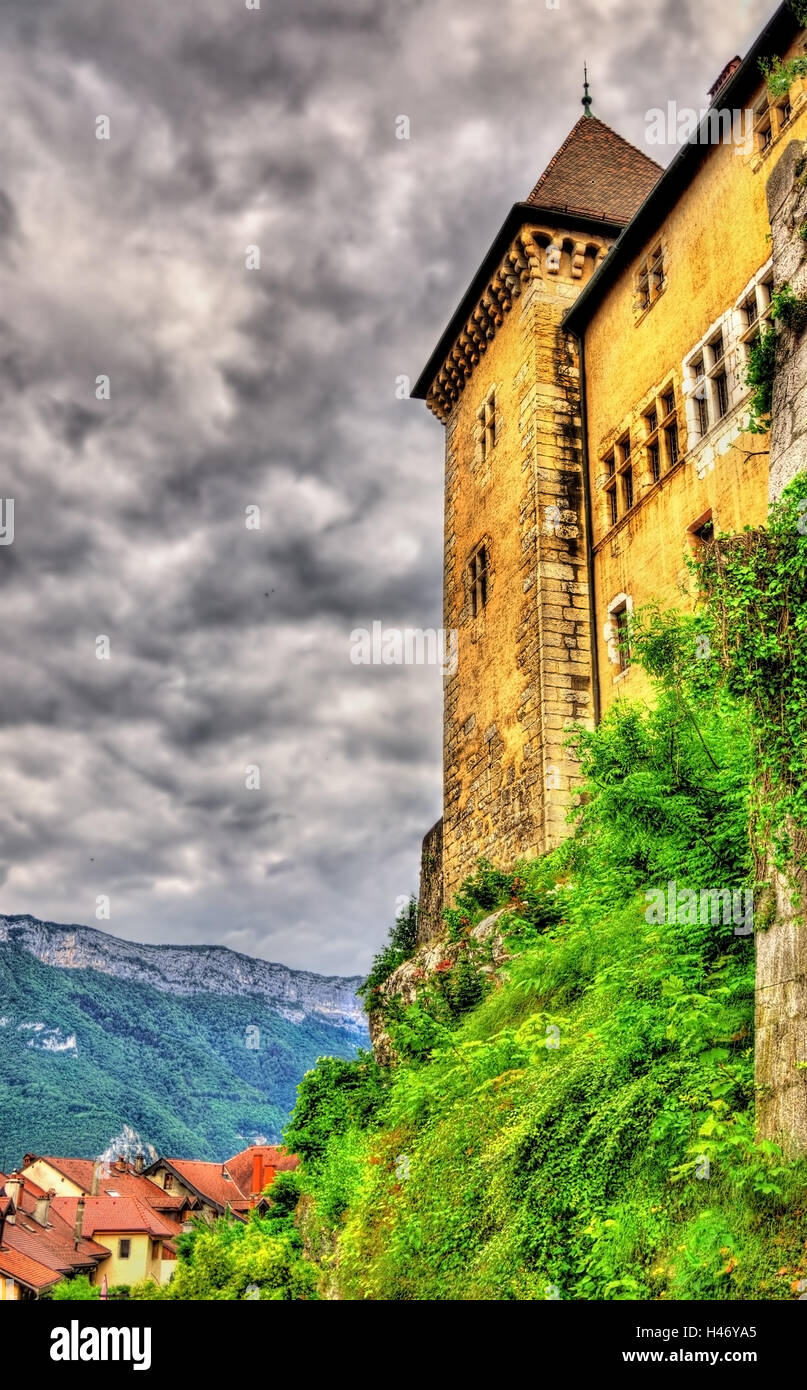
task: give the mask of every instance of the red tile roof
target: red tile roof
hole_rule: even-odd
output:
[[[37,1184],[26,1179],[14,1209],[14,1220],[8,1220],[12,1203],[10,1198],[0,1194],[0,1212],[5,1216],[0,1254],[0,1269],[31,1288],[38,1289],[51,1285],[67,1275],[83,1271],[91,1272],[102,1259],[108,1258],[109,1251],[91,1239],[75,1240],[73,1224],[69,1224],[54,1208],[53,1201],[49,1204],[44,1225],[34,1218],[38,1202],[45,1194]],[[0,1193],[8,1179],[0,1173]]]
[[[275,1171],[292,1171],[298,1167],[300,1160],[298,1155],[289,1153],[283,1146],[254,1145],[231,1157],[224,1165],[245,1196],[252,1196],[252,1179],[254,1159],[255,1155],[260,1155],[265,1179],[267,1169],[271,1168]],[[264,1179],[261,1189],[269,1184]]]
[[[202,1198],[223,1209],[228,1204],[235,1210],[242,1210],[249,1206],[247,1197],[233,1180],[224,1176],[224,1169],[228,1166],[212,1162],[169,1158],[162,1161],[177,1173],[180,1178],[197,1192]]]
[[[149,1178],[134,1171],[132,1164],[127,1164],[124,1171],[120,1171],[113,1162],[108,1175],[99,1179],[97,1195],[138,1198],[161,1210],[179,1211],[183,1204],[182,1197],[166,1192]],[[41,1161],[49,1164],[82,1189],[86,1195],[91,1195],[96,1165],[96,1161],[89,1159],[41,1156]]]
[[[271,1183],[275,1172],[293,1170],[300,1164],[299,1156],[289,1153],[283,1146],[269,1145],[254,1145],[235,1155],[222,1164],[206,1161],[166,1158],[152,1165],[152,1171],[162,1163],[170,1168],[204,1200],[221,1209],[229,1205],[234,1212],[246,1212],[252,1204],[253,1190],[253,1166],[257,1155],[261,1159],[260,1192]]]
[[[628,223],[663,173],[663,168],[596,117],[582,115],[552,159],[526,201],[541,207],[579,213],[617,223]]]
[[[37,1261],[3,1245],[0,1249],[0,1273],[10,1277],[32,1289],[46,1288],[59,1282],[61,1276]]]
[[[146,1233],[157,1239],[171,1239],[182,1233],[180,1224],[152,1208],[148,1203],[138,1198],[127,1197],[87,1196],[84,1200],[84,1211],[81,1230],[84,1237],[92,1237],[97,1233]],[[76,1210],[80,1197],[55,1197],[52,1202],[52,1208],[74,1226],[76,1218]]]

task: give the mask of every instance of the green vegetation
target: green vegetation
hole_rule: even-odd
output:
[[[792,826],[807,827],[807,501],[807,475],[800,474],[771,509],[768,529],[748,530],[737,536],[724,538],[708,552],[700,571],[701,590],[707,603],[708,626],[718,653],[726,691],[747,710],[755,754],[754,841],[759,857],[770,842],[780,863],[795,856]]]
[[[343,1030],[309,1019],[301,1026],[281,1017],[260,997],[205,995],[177,996],[92,970],[59,969],[46,965],[11,941],[0,943],[0,1016],[8,1021],[0,1028],[0,1087],[3,1093],[3,1117],[0,1129],[0,1170],[9,1171],[28,1152],[95,1155],[128,1122],[162,1153],[222,1160],[244,1147],[257,1133],[276,1141],[294,1103],[300,1075],[322,1055],[354,1056],[356,1042]],[[35,1035],[18,1025],[40,1021],[77,1038],[78,1054],[52,1052],[29,1045]],[[246,1047],[247,1028],[259,1028],[260,1048]]]
[[[100,1296],[100,1287],[91,1284],[89,1278],[85,1275],[79,1275],[71,1279],[62,1281],[54,1287],[48,1296],[57,1301],[88,1301],[97,1300]]]
[[[776,323],[780,322],[797,335],[801,333],[807,325],[807,299],[797,296],[790,285],[785,284],[771,296],[771,327],[763,328],[751,347],[745,374],[746,383],[751,389],[749,422],[746,428],[752,433],[766,433],[770,430],[774,383],[776,368],[776,348],[777,338]]]
[[[771,327],[762,330],[751,346],[745,373],[746,383],[751,390],[749,423],[747,427],[750,433],[768,433],[770,429],[775,367],[776,335],[775,329]]]
[[[765,58],[760,59],[759,66],[761,71],[767,82],[768,89],[771,95],[776,98],[787,96],[793,83],[796,79],[807,75],[807,58],[794,58],[785,62],[779,55],[772,59]]]
[[[724,666],[713,620],[647,612],[635,624],[633,650],[657,684],[653,708],[618,702],[595,731],[574,736],[587,781],[573,836],[559,851],[504,875],[484,863],[458,896],[448,930],[469,932],[478,916],[500,906],[511,959],[475,1006],[436,1020],[428,992],[391,1022],[398,1060],[386,1071],[369,1061],[319,1067],[304,1079],[286,1139],[304,1154],[296,1221],[324,1297],[377,1300],[624,1299],[788,1299],[807,1270],[803,1163],[786,1163],[774,1144],[755,1142],[753,1130],[753,939],[726,923],[679,911],[661,923],[646,906],[651,888],[752,890],[755,857],[749,837],[749,805],[758,745],[745,690]]]
[[[416,947],[417,925],[417,900],[411,897],[408,904],[401,910],[388,934],[388,941],[382,949],[374,958],[369,974],[358,992],[370,1008],[381,986],[398,967],[411,957]]]

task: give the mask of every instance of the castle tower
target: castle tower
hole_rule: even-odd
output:
[[[566,815],[580,777],[564,745],[569,724],[595,718],[581,442],[579,366],[573,340],[559,326],[562,317],[657,180],[661,168],[591,114],[587,83],[584,112],[526,200],[513,208],[413,390],[445,425],[444,627],[458,633],[457,667],[444,684],[444,817],[424,840],[419,939],[426,940],[440,931],[440,910],[482,855],[502,867],[555,846],[566,833]]]

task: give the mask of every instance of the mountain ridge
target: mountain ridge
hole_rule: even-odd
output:
[[[263,997],[281,1016],[298,1023],[312,1014],[338,1027],[366,1035],[366,1018],[355,993],[362,976],[329,976],[293,968],[216,945],[178,945],[133,942],[84,924],[48,922],[28,914],[0,914],[0,942],[13,941],[45,964],[62,969],[94,969],[111,976],[141,983],[171,994],[183,996],[199,993]]]
[[[262,1138],[278,1143],[303,1076],[321,1056],[350,1058],[369,1043],[367,1024],[354,991],[360,977],[320,976],[214,946],[160,946],[123,941],[91,926],[42,922],[29,914],[0,916],[0,1170],[19,1164],[25,1151],[97,1157],[109,1143],[109,1136],[130,1125],[158,1152],[217,1161]]]

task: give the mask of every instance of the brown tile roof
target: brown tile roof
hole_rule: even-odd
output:
[[[583,116],[578,121],[547,167],[526,201],[545,208],[573,212],[625,225],[632,218],[663,172],[663,168],[596,117]]]
[[[156,1211],[145,1200],[129,1197],[89,1196],[84,1198],[84,1211],[82,1223],[82,1235],[91,1238],[97,1233],[146,1233],[157,1239],[172,1239],[180,1234],[181,1227],[179,1223]],[[74,1225],[76,1218],[76,1207],[81,1198],[73,1197],[55,1197],[52,1202],[52,1208],[67,1221]]]

